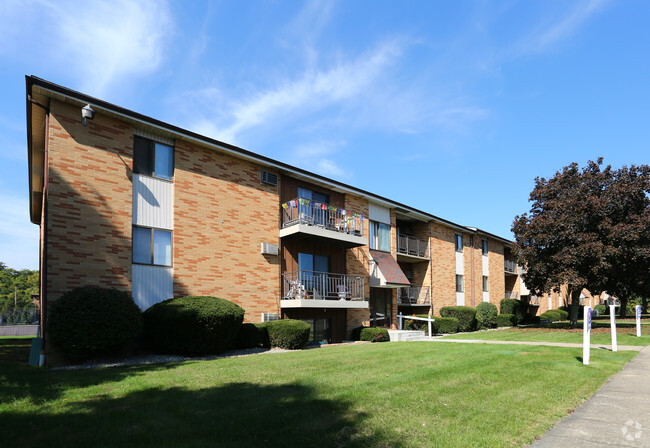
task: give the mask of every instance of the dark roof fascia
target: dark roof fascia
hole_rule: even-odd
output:
[[[317,181],[327,183],[345,190],[402,208],[421,215],[427,218],[452,227],[467,231],[468,227],[453,222],[378,195],[291,165],[270,158],[244,149],[179,127],[133,111],[50,82],[32,75],[28,78],[28,91],[31,92],[32,85],[37,85],[42,88],[79,101],[146,123],[209,145],[216,146],[223,150],[237,154],[241,156],[259,161],[282,170],[310,178]]]
[[[26,84],[26,118],[27,138],[28,172],[29,207],[30,221],[35,224],[39,224],[34,222],[34,217],[32,213],[33,208],[32,179],[32,109],[32,105],[30,100],[32,83],[30,77],[25,76]]]

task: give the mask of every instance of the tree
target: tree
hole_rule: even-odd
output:
[[[641,293],[650,264],[650,167],[646,165],[625,167],[615,171],[609,165],[601,169],[602,157],[595,162],[591,161],[581,170],[575,162],[559,171],[551,179],[537,178],[529,199],[533,204],[530,212],[515,217],[512,228],[516,242],[515,248],[520,260],[527,268],[524,279],[528,288],[539,294],[552,290],[559,291],[561,286],[566,285],[571,299],[571,321],[575,324],[578,318],[580,292],[585,288],[596,294],[606,291],[625,302],[630,293]],[[625,303],[621,303],[621,313],[625,314]]]

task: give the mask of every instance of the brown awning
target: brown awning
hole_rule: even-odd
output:
[[[373,260],[376,262],[381,274],[385,278],[386,285],[405,286],[410,286],[410,283],[404,274],[394,257],[390,253],[374,250],[370,250],[370,254]]]

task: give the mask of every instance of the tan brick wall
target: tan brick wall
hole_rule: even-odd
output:
[[[279,256],[266,256],[261,254],[261,242],[279,245],[279,205],[278,188],[260,184],[259,177],[260,166],[210,149],[178,141],[176,147],[174,186],[174,231],[173,235],[174,267],[174,296],[190,295],[211,295],[233,301],[246,309],[246,321],[259,322],[263,312],[279,312],[280,286]]]
[[[505,281],[504,258],[504,246],[502,242],[488,238],[488,256],[489,272],[490,302],[499,307],[501,300],[505,298]]]
[[[431,291],[434,314],[439,315],[439,309],[444,306],[456,306],[455,274],[455,248],[454,237],[455,231],[451,228],[435,222],[431,222],[431,237],[430,242],[431,270],[433,278]]]
[[[358,275],[364,277],[364,296],[368,299],[370,295],[369,278],[369,246],[366,245],[361,247],[346,249],[346,270],[348,275]],[[363,234],[366,239],[369,238],[369,210],[368,201],[358,196],[350,194],[345,194],[345,209],[364,216],[363,227]],[[346,334],[349,336],[352,329],[361,325],[369,325],[369,309],[363,309],[361,310],[347,310],[347,329]]]
[[[50,105],[50,128],[48,132],[49,156],[49,179],[47,229],[48,234],[47,257],[47,291],[49,304],[64,292],[75,287],[86,285],[97,285],[112,287],[131,292],[131,226],[132,187],[129,168],[132,162],[132,129],[124,123],[98,113],[93,120],[89,120],[87,127],[81,124],[79,108],[53,100]]]

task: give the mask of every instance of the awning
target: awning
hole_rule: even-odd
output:
[[[390,253],[373,250],[369,250],[371,258],[374,263],[371,263],[370,286],[375,287],[383,287],[394,288],[402,286],[410,286],[410,283],[403,272],[395,259]]]

